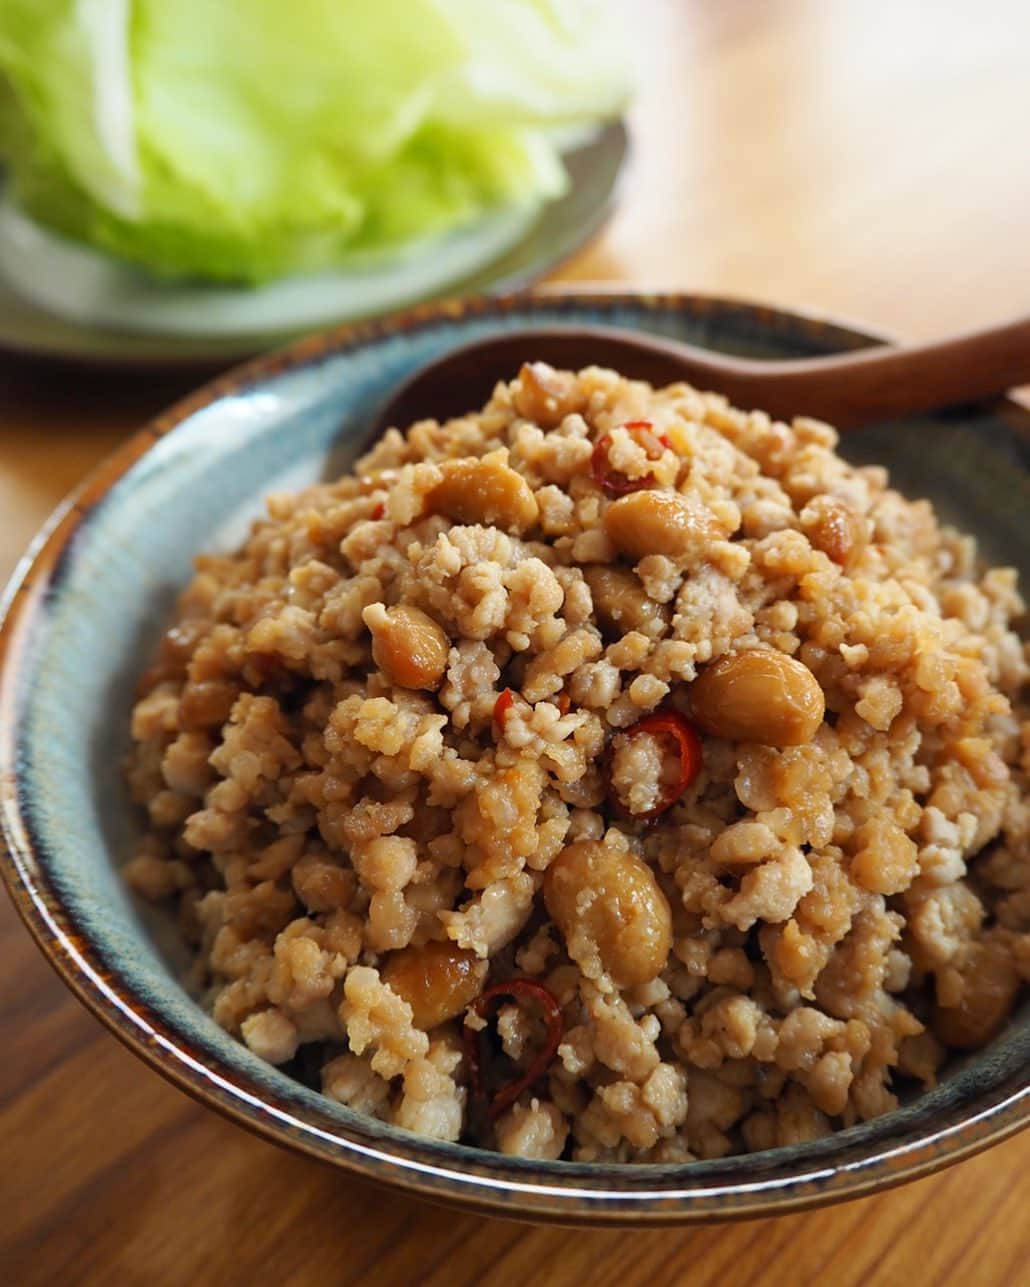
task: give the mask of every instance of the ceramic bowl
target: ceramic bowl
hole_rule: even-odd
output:
[[[778,358],[859,347],[872,337],[834,324],[743,304],[684,296],[611,294],[520,297],[422,308],[393,319],[311,338],[224,376],[164,414],[127,443],[56,513],[33,547],[8,591],[0,641],[0,805],[7,850],[2,869],[15,903],[43,951],[79,998],[140,1056],[181,1088],[273,1141],[425,1197],[521,1218],[603,1223],[667,1223],[768,1214],[862,1194],[924,1174],[1008,1136],[1030,1120],[1030,1015],[1025,1008],[988,1049],[955,1065],[937,1089],[884,1117],[809,1144],[685,1166],[540,1163],[432,1141],[354,1114],[264,1063],[220,1030],[177,982],[183,963],[171,924],[157,910],[135,904],[118,877],[138,824],[119,776],[133,691],[197,551],[237,543],[267,491],[289,489],[342,469],[362,438],[363,426],[393,385],[420,363],[467,339],[531,324],[607,323],[652,331],[739,353]],[[933,498],[945,515],[979,534],[987,556],[1030,569],[1030,414],[1009,403],[866,429],[844,439],[846,455],[887,464],[902,489]]]

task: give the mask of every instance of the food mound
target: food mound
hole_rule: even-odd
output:
[[[341,1104],[418,1133],[532,1158],[673,1163],[798,1143],[883,1113],[935,1077],[950,1051],[980,1048],[1002,1028],[1030,971],[1030,712],[1018,702],[1029,672],[1014,571],[979,566],[973,540],[939,526],[930,506],[891,491],[883,468],[853,468],[835,453],[835,431],[811,419],[782,424],[681,384],[658,390],[597,367],[570,374],[528,364],[476,414],[389,431],[344,479],[271,500],[239,552],[201,557],[133,712],[129,784],[150,825],[125,874],[144,896],[177,900],[182,932],[196,949],[195,983],[219,1025]]]

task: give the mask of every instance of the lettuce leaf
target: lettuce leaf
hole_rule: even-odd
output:
[[[614,116],[624,105],[629,82],[616,21],[600,0],[0,0],[0,154],[9,166],[14,199],[38,223],[163,275],[252,282],[391,253],[406,242],[469,224],[501,204],[541,202],[559,195],[567,182],[559,150],[560,131]]]

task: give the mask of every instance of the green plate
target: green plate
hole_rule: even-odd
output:
[[[68,247],[68,272],[83,280],[76,293],[87,301],[91,288],[112,294],[103,307],[116,314],[118,295],[137,324],[118,330],[48,311],[16,288],[19,275],[32,275],[31,256],[41,238],[28,223],[7,209],[0,267],[0,351],[89,363],[153,366],[219,366],[270,349],[321,326],[371,318],[426,299],[504,293],[524,287],[556,268],[599,230],[612,208],[618,178],[629,148],[625,124],[616,122],[563,156],[572,182],[566,195],[533,213],[505,212],[464,234],[454,234],[424,253],[339,276],[339,305],[333,303],[334,282],[328,274],[312,278],[309,287],[297,280],[275,285],[267,298],[255,304],[274,318],[277,308],[288,309],[301,320],[233,327],[231,317],[246,310],[247,292],[218,290],[203,286],[169,288],[175,299],[159,299],[144,278],[125,270],[112,285],[101,270],[96,283],[90,280],[90,264],[77,265],[77,248]],[[428,261],[434,256],[467,266],[454,275]],[[188,325],[191,310],[199,318],[195,330]],[[175,322],[162,330],[162,316]],[[227,304],[226,318],[215,316]],[[427,291],[417,283],[434,282]]]

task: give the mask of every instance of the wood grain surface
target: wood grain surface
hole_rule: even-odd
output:
[[[1016,1283],[1029,1278],[1030,1133],[930,1179],[879,1196],[811,1214],[682,1232],[578,1232],[534,1228],[439,1211],[287,1154],[225,1123],[163,1082],[112,1039],[65,991],[0,897],[0,1277],[5,1284],[491,1284],[690,1284]],[[1023,135],[1030,113],[1030,4],[942,0],[631,0],[643,89],[634,116],[636,150],[617,215],[601,238],[564,270],[566,280],[605,280],[724,293],[839,314],[917,340],[1024,312],[1030,300],[1030,172]],[[51,507],[118,441],[184,388],[182,378],[118,377],[0,360],[0,575],[6,575]]]

